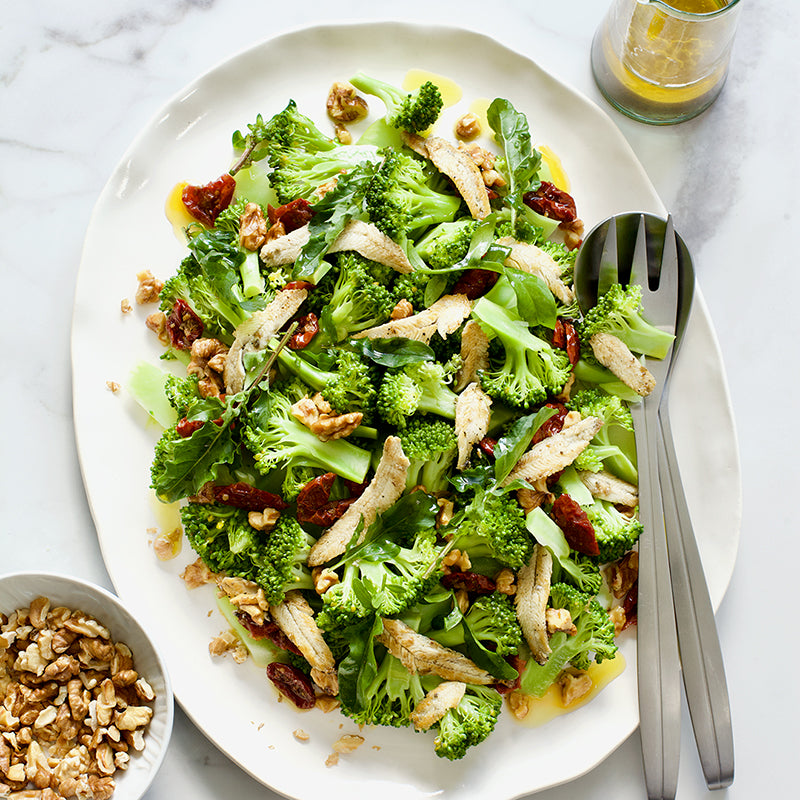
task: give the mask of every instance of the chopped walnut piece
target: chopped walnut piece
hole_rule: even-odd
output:
[[[490,188],[496,186],[501,187],[505,185],[505,181],[498,171],[494,168],[496,155],[474,143],[469,144],[462,142],[458,146],[459,150],[466,152],[479,169],[485,186]]]
[[[209,644],[209,653],[213,656],[222,656],[234,649],[240,644],[238,637],[232,631],[228,630],[223,632],[212,640]]]
[[[339,761],[339,754],[334,752],[327,757],[325,761],[325,766],[330,768],[331,767],[338,765]]]
[[[217,578],[217,585],[237,609],[247,614],[258,624],[264,624],[269,608],[269,604],[262,588],[255,583],[238,577],[230,577],[225,576]]]
[[[616,606],[609,610],[609,616],[614,625],[615,635],[619,635],[625,628],[627,620],[625,612],[622,606]]]
[[[390,319],[395,320],[408,318],[414,314],[414,309],[409,300],[402,298],[394,307],[390,315]]]
[[[106,381],[106,387],[110,392],[114,393],[118,393],[120,390],[120,384],[114,381],[108,380],[110,381]]]
[[[517,501],[526,514],[552,499],[552,495],[546,491],[540,491],[537,489],[522,488],[517,490]]]
[[[337,574],[334,570],[327,568],[315,567],[312,571],[312,579],[314,583],[314,588],[316,593],[321,596],[332,586],[338,583],[339,579]]]
[[[357,94],[357,90],[348,82],[337,81],[332,84],[326,102],[327,115],[335,122],[342,123],[351,123],[365,118],[368,113],[368,105],[365,99]]]
[[[618,561],[608,565],[605,570],[605,574],[608,585],[614,597],[618,599],[625,597],[632,587],[638,578],[638,563],[639,561],[638,552],[631,551]]]
[[[530,711],[530,697],[521,692],[513,691],[507,694],[506,698],[509,709],[514,717],[519,720],[525,719]]]
[[[318,695],[315,702],[315,707],[319,709],[324,713],[329,713],[339,708],[340,702],[338,698],[325,695]]]
[[[198,376],[198,391],[203,398],[218,397],[225,392],[223,374],[225,357],[228,352],[228,347],[217,339],[209,338],[198,338],[191,344],[191,359],[187,367],[187,374]]]
[[[556,682],[560,686],[562,694],[562,701],[565,706],[570,705],[584,696],[592,689],[593,683],[587,671],[568,668],[562,672]]]
[[[145,323],[146,327],[155,333],[161,343],[165,346],[170,345],[170,340],[167,325],[167,318],[165,312],[159,311],[151,314],[146,318]]]
[[[160,293],[163,287],[163,282],[155,278],[149,270],[145,270],[137,273],[138,286],[135,297],[137,304],[143,304],[152,303],[158,301]]]
[[[335,137],[340,144],[344,145],[348,145],[352,143],[353,137],[351,133],[344,124],[336,122],[334,126]]]
[[[353,752],[364,743],[365,739],[361,736],[356,734],[345,734],[333,743],[333,749],[335,753],[344,754]]]
[[[451,549],[442,560],[442,565],[446,572],[454,571],[461,572],[465,572],[470,570],[472,565],[469,555],[466,551],[461,551],[457,549]]]
[[[133,308],[128,298],[124,298],[121,300],[120,307],[121,313],[128,314],[132,312]]]
[[[480,119],[474,112],[467,112],[456,121],[454,130],[456,137],[465,140],[471,140],[476,138],[482,133],[482,127]]]
[[[176,557],[181,552],[182,538],[183,531],[181,527],[177,527],[171,531],[160,533],[153,541],[153,548],[155,553],[159,560],[166,561]]]
[[[584,231],[584,224],[579,218],[569,222],[561,222],[558,228],[564,232],[564,244],[570,250],[574,250],[581,244]]]
[[[516,595],[516,577],[514,572],[510,568],[504,567],[494,576],[497,591],[503,594],[511,596]]]
[[[216,578],[215,574],[211,572],[199,557],[195,562],[186,566],[180,577],[185,583],[188,589],[193,589],[206,584],[215,580]]]
[[[577,634],[577,629],[573,621],[570,613],[568,609],[558,608],[547,608],[545,614],[547,630],[548,636],[558,632],[564,632],[571,636]]]
[[[250,511],[248,514],[248,522],[251,527],[260,531],[269,531],[273,529],[280,517],[280,511],[273,508],[266,508],[262,511]]]
[[[256,251],[263,245],[266,240],[268,226],[260,205],[256,203],[248,202],[240,218],[239,241],[242,248],[251,251]]]
[[[308,733],[301,729],[294,729],[293,734],[294,738],[301,742],[309,741],[310,737]]]
[[[329,405],[317,394],[312,398],[306,397],[296,402],[291,408],[292,415],[308,428],[323,442],[346,437],[352,433],[361,423],[364,415],[360,412],[350,412],[343,414],[334,414]]]

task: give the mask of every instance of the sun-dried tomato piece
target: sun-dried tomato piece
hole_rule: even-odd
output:
[[[309,481],[302,487],[297,497],[298,513],[312,512],[329,501],[331,490],[337,476],[332,472],[328,472]]]
[[[622,630],[637,623],[638,597],[638,580],[635,581],[626,595],[622,604],[623,610],[625,614],[625,623]]]
[[[483,437],[478,443],[477,448],[489,458],[494,458],[494,450],[497,443],[497,439],[490,437]]]
[[[555,521],[562,530],[569,546],[580,553],[592,556],[599,555],[599,548],[596,538],[594,529],[586,514],[578,503],[566,494],[562,494],[554,501],[552,509],[552,515]]]
[[[272,508],[278,510],[285,510],[289,505],[280,496],[257,488],[243,482],[238,482],[223,486],[214,486],[213,491],[215,501],[222,504],[251,511],[262,511],[266,508]]]
[[[330,494],[333,484],[337,477],[335,473],[326,473],[309,481],[300,491],[297,498],[297,518],[301,523],[317,525],[321,527],[328,527],[338,520],[363,491],[364,485],[344,482],[349,487],[351,496],[347,498],[338,500],[330,500]]]
[[[495,591],[496,587],[495,581],[488,577],[472,571],[456,571],[448,573],[442,577],[441,582],[446,588],[455,589],[464,589],[468,592],[479,595],[490,594]]]
[[[309,223],[314,213],[309,202],[302,198],[298,198],[290,202],[276,208],[268,205],[267,211],[270,225],[281,222],[287,234]]]
[[[176,424],[176,431],[181,438],[186,438],[190,436],[204,425],[206,423],[201,420],[188,420],[185,416]],[[212,421],[213,423],[221,427],[223,424],[223,418],[218,418]]]
[[[291,665],[272,661],[267,667],[267,676],[280,692],[292,702],[299,709],[311,709],[316,703],[316,696],[310,678],[298,668]]]
[[[572,365],[576,364],[580,357],[580,343],[576,329],[570,322],[566,321],[559,317],[557,318],[552,341],[553,347],[565,350]]]
[[[462,294],[466,295],[468,299],[473,300],[482,296],[494,286],[499,277],[498,273],[490,270],[476,268],[465,270],[451,289],[451,294]]]
[[[287,290],[296,289],[304,289],[308,290],[313,289],[315,285],[309,281],[301,280],[297,280],[295,281],[291,281],[284,285],[283,289]]]
[[[241,611],[236,611],[235,615],[240,624],[245,628],[252,638],[257,640],[262,639],[267,639],[278,648],[300,655],[300,650],[286,635],[274,621],[268,619],[260,624],[255,622],[251,616],[245,612]]]
[[[365,480],[361,483],[357,483],[354,481],[346,479],[341,479],[349,492],[350,497],[355,498],[359,497],[364,491],[369,483],[369,480]]]
[[[546,420],[535,433],[532,439],[532,443],[535,444],[561,431],[567,413],[567,409],[562,403],[556,402],[548,402],[544,407],[555,409],[556,413]]]
[[[552,183],[543,181],[537,190],[524,193],[523,202],[537,213],[560,222],[573,222],[577,217],[577,213],[575,201],[568,193],[558,188]]]
[[[298,326],[287,343],[288,347],[294,350],[303,349],[310,343],[319,330],[319,323],[317,315],[310,311],[309,313],[297,319]]]
[[[322,527],[329,527],[341,517],[347,509],[357,498],[352,497],[339,500],[331,501],[301,519],[298,512],[298,520],[305,523],[315,525]]]
[[[182,350],[190,350],[193,342],[202,336],[204,328],[203,322],[183,299],[177,299],[166,321],[167,332],[172,346]]]
[[[233,177],[229,174],[225,173],[217,179],[202,186],[186,185],[182,192],[182,200],[189,213],[196,219],[209,227],[213,227],[219,214],[230,205],[236,185]]]

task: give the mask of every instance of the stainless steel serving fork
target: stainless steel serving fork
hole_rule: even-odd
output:
[[[657,387],[639,403],[631,405],[636,438],[637,459],[639,467],[639,513],[644,528],[639,544],[639,563],[637,629],[637,665],[640,729],[646,787],[649,800],[671,800],[676,794],[680,744],[680,666],[657,454],[659,450],[659,406],[668,376],[672,353],[672,347],[664,359],[645,358],[645,364],[655,379]],[[645,217],[640,216],[629,277],[621,275],[616,220],[610,222],[601,257],[598,279],[598,294],[602,296],[612,283],[637,284],[642,287],[642,307],[648,322],[669,333],[675,333],[679,297],[677,249],[672,220],[668,218],[661,261],[650,270],[651,260],[648,256]]]

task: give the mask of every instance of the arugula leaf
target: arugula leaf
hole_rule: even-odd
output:
[[[368,688],[376,676],[378,669],[374,651],[374,638],[383,632],[383,622],[378,616],[348,630],[349,651],[338,667],[339,695],[342,705],[351,712],[361,710],[364,706]]]
[[[556,413],[555,409],[543,407],[533,414],[524,416],[514,422],[505,436],[498,440],[494,448],[495,462],[495,479],[501,483],[510,473],[514,466],[527,449],[536,432],[544,422]]]
[[[515,268],[506,267],[504,273],[515,293],[517,304],[517,310],[522,318],[532,325],[541,324],[551,329],[555,327],[557,316],[556,300],[544,281],[539,277]]]
[[[366,162],[357,165],[350,171],[338,177],[335,187],[324,195],[322,199],[311,207],[314,213],[309,226],[310,239],[304,246],[294,265],[293,276],[295,280],[309,279],[313,276],[330,247],[342,232],[349,221],[360,213],[365,190],[377,170],[377,165]]]
[[[466,622],[463,618],[461,623],[464,636],[464,646],[465,654],[478,666],[500,680],[507,681],[514,681],[518,676],[519,672],[502,657],[484,647],[473,635]]]
[[[528,123],[526,116],[516,110],[509,100],[497,98],[490,105],[487,111],[487,120],[504,152],[507,169],[508,191],[505,199],[512,211],[512,227],[516,221],[516,215],[523,210],[523,193],[538,186],[537,176],[541,162],[541,154],[533,148]]]

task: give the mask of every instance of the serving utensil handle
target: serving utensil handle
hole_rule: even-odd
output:
[[[639,464],[639,502],[643,531],[639,543],[639,564],[637,622],[637,675],[644,776],[649,800],[673,800],[676,794],[680,749],[680,667],[661,493],[656,456],[659,436],[656,398],[646,398],[643,402],[631,408],[637,442],[637,460]]]
[[[710,789],[724,788],[732,783],[734,775],[734,754],[730,706],[722,654],[712,606],[679,470],[670,424],[668,409],[665,402],[659,415],[661,440],[658,457],[663,500],[673,597],[684,687],[698,751],[705,779]]]

